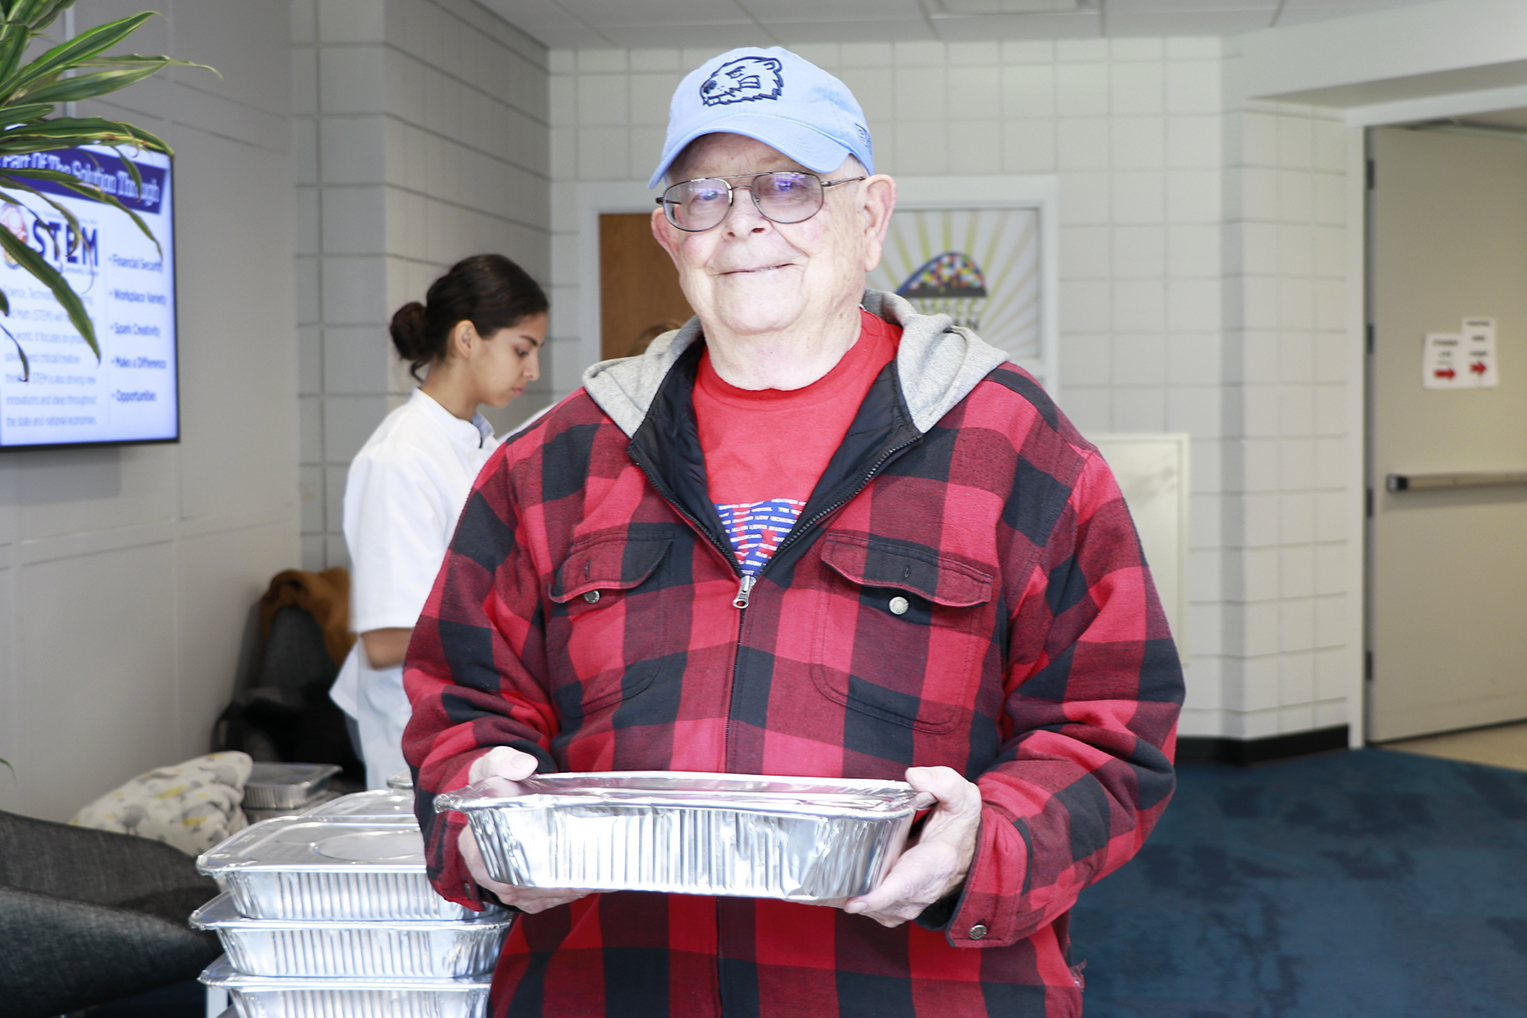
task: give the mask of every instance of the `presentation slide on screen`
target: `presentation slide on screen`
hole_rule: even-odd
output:
[[[23,178],[29,168],[62,171],[97,186],[139,214],[158,240],[159,248],[120,209],[82,197],[54,181],[29,181],[78,217],[79,235],[61,214],[37,196],[10,190],[16,201],[0,201],[0,224],[58,268],[79,295],[94,325],[101,356],[98,360],[47,287],[5,255],[0,265],[0,285],[10,304],[10,315],[0,319],[15,341],[0,332],[4,376],[0,378],[0,447],[174,439],[178,436],[177,379],[170,160],[158,153],[123,151],[136,165],[142,183],[139,187],[121,158],[112,151],[89,148],[0,157],[0,167]],[[30,363],[30,379],[24,381],[18,343]]]

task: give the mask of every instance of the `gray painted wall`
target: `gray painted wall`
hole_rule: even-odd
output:
[[[168,54],[216,66],[222,74],[179,68],[79,112],[128,118],[161,135],[175,150],[182,442],[168,445],[0,453],[0,756],[13,762],[15,778],[0,768],[0,809],[65,820],[82,805],[142,771],[205,753],[213,720],[228,700],[246,616],[273,573],[297,564],[297,414],[289,140],[290,40],[284,5],[246,0],[162,0],[161,12],[132,39],[129,51]],[[145,8],[140,0],[84,0],[77,30]]]

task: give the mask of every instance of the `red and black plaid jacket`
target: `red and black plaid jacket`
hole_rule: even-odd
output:
[[[1055,1016],[1080,1014],[1080,988],[1067,956],[1066,915],[1080,890],[1135,854],[1173,790],[1171,753],[1182,688],[1181,668],[1125,506],[1107,466],[1029,376],[968,334],[915,314],[898,297],[870,292],[865,307],[905,327],[900,353],[877,379],[795,528],[761,572],[745,609],[735,608],[739,570],[708,494],[690,397],[700,347],[696,322],[639,360],[593,369],[588,385],[500,449],[478,480],[408,652],[405,682],[415,710],[403,746],[415,771],[431,876],[446,898],[475,904],[481,899],[454,846],[461,815],[434,819],[433,794],[463,786],[472,760],[502,744],[536,754],[546,771],[650,769],[900,779],[909,765],[949,765],[979,784],[985,802],[976,856],[957,905],[893,930],[835,909],[774,901],[626,892],[599,894],[516,922],[494,977],[494,1016],[761,1016]]]

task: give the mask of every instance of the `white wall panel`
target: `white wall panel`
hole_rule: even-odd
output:
[[[550,289],[549,211],[551,151],[548,123],[552,101],[545,48],[471,0],[293,0],[295,89],[315,88],[323,104],[299,109],[295,137],[313,136],[318,158],[313,189],[319,204],[318,260],[297,259],[298,290],[322,295],[315,321],[323,325],[318,387],[312,394],[322,413],[304,415],[302,459],[306,496],[321,503],[304,508],[302,563],[311,568],[347,564],[340,527],[344,475],[351,457],[384,416],[414,386],[393,354],[385,324],[398,305],[423,298],[429,283],[459,258],[489,250],[507,254]],[[527,416],[546,401],[555,350],[543,356],[543,380],[511,408],[488,416],[498,425]],[[616,165],[627,165],[624,132]],[[625,70],[625,51],[617,51],[621,72]],[[622,107],[622,92],[608,99]]]

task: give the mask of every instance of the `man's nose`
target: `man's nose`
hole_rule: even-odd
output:
[[[732,200],[726,220],[726,227],[729,232],[738,233],[746,233],[764,229],[769,220],[763,216],[754,197],[752,185],[734,185],[732,192]],[[739,195],[739,191],[747,191],[746,197]]]

